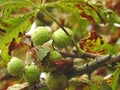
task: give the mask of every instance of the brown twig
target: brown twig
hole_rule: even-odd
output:
[[[59,52],[61,53],[63,57],[67,57],[78,58],[94,58],[99,56],[103,56],[99,54],[96,54],[84,52],[83,55],[79,56],[77,53],[77,51],[72,51],[75,53],[71,53]]]
[[[120,53],[117,54],[112,56],[110,55],[104,56],[100,56],[96,57],[93,61],[79,67],[73,67],[70,71],[66,72],[65,73],[68,78],[71,78],[77,75],[81,76],[79,75],[81,75],[90,73],[102,66],[107,66],[105,65],[110,64],[119,60],[120,60]]]

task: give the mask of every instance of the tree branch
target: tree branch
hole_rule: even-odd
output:
[[[83,55],[79,56],[77,53],[77,51],[72,51],[75,53],[71,53],[59,52],[61,53],[63,57],[67,57],[78,58],[94,58],[99,56],[103,56],[99,54],[87,53],[89,52],[84,52]]]
[[[69,79],[75,76],[80,75],[78,76],[85,74],[91,73],[92,72],[98,68],[102,66],[106,66],[106,64],[111,64],[109,63],[115,62],[119,60],[120,60],[120,53],[117,54],[112,56],[110,55],[104,56],[100,56],[96,57],[93,61],[79,67],[74,67],[70,70],[71,71],[65,72],[65,74]]]

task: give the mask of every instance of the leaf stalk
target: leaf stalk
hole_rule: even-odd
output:
[[[81,56],[82,56],[84,52],[83,51],[77,44],[73,38],[71,36],[66,30],[64,27],[64,26],[61,25],[49,12],[43,7],[44,8],[42,8],[47,15],[57,24],[61,29],[62,27],[62,29],[71,40],[76,48],[78,52],[78,55]]]

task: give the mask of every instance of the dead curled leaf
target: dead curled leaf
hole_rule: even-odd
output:
[[[53,62],[55,67],[57,68],[57,71],[67,71],[65,70],[69,71],[72,67],[73,65],[73,61],[71,60],[57,60]]]
[[[97,34],[97,32],[93,30],[87,35],[87,36],[79,41],[80,48],[87,52],[94,53],[99,53],[99,54],[105,51],[101,49],[96,50],[98,51],[94,50],[95,46],[97,49],[98,47],[101,48],[98,46],[103,45],[104,43],[104,42],[101,36]],[[99,39],[99,44],[101,45],[97,46],[99,45],[97,43]]]
[[[6,90],[25,90],[25,88],[26,88],[31,85],[27,82],[20,84],[16,84],[12,86],[8,87],[8,89]]]

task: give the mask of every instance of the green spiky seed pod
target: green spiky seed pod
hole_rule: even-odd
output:
[[[50,40],[52,35],[51,32],[48,28],[41,26],[40,26],[36,28],[33,32],[31,36],[31,40],[33,41],[34,45],[38,46],[41,45]]]
[[[59,60],[63,57],[62,56],[58,51],[52,50],[51,49],[49,56],[50,60]]]
[[[40,72],[39,68],[35,65],[29,65],[31,66],[26,66],[26,68],[24,74],[25,79],[31,84],[32,84],[38,81],[40,76]]]
[[[23,72],[24,68],[24,65],[21,59],[14,57],[12,57],[10,61],[7,65],[7,67],[8,73],[9,73],[13,76],[21,76]]]
[[[51,72],[49,73],[48,73],[45,80],[46,80],[46,83],[49,89],[52,90],[65,90],[65,88],[67,84],[67,79],[64,74],[61,73]]]
[[[53,33],[52,37],[53,41],[53,45],[59,48],[63,48],[70,44],[71,44],[71,40],[70,39],[62,29],[61,28],[57,30]],[[70,34],[72,38],[74,36],[73,33],[69,28],[65,28],[66,30],[69,34],[69,36]]]

